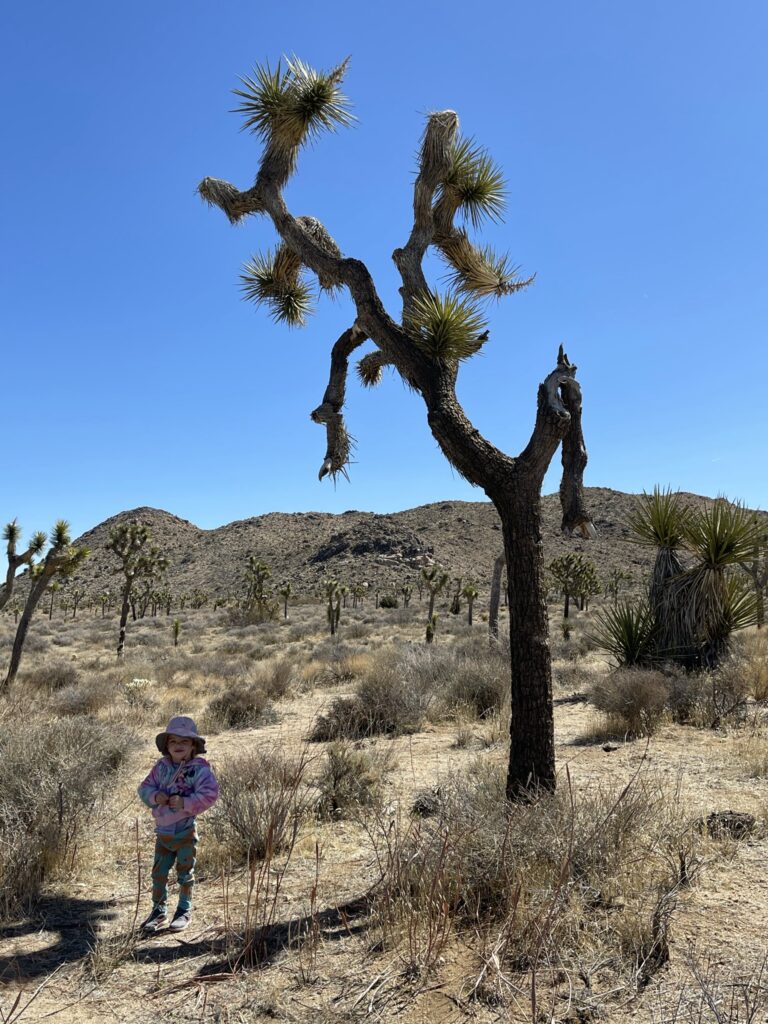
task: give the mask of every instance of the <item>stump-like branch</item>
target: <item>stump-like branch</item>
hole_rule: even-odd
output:
[[[322,403],[310,415],[313,422],[326,425],[327,439],[326,455],[319,472],[319,480],[330,474],[333,478],[339,473],[345,473],[346,467],[350,460],[352,441],[346,429],[342,413],[344,402],[349,355],[368,338],[363,330],[356,324],[341,335],[332,348],[329,382],[325,391]]]

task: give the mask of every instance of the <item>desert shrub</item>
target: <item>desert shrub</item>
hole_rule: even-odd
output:
[[[395,609],[399,607],[399,603],[398,599],[395,595],[388,593],[383,593],[379,601],[379,607],[383,609]]]
[[[352,621],[345,625],[345,634],[348,639],[357,639],[361,640],[369,637],[372,631],[371,626],[364,621]]]
[[[14,721],[12,729],[5,724],[0,735],[0,755],[3,765],[4,779],[0,797],[0,912],[7,918],[35,901],[44,882],[64,876],[72,867],[83,832],[94,823],[94,805],[105,790],[113,787],[115,774],[123,763],[135,739],[125,728],[80,717],[54,723]]]
[[[269,698],[261,687],[239,682],[230,685],[208,704],[205,714],[226,728],[239,729],[253,728],[263,724],[270,719],[271,705]]]
[[[54,662],[25,671],[22,676],[21,683],[22,687],[52,692],[61,690],[68,686],[75,687],[80,683],[80,674],[78,668],[70,662]]]
[[[677,723],[705,727],[711,726],[715,714],[712,699],[711,681],[707,677],[708,673],[688,672],[682,669],[673,670],[671,666],[666,666],[665,673],[669,690],[668,705],[673,721]]]
[[[379,734],[398,735],[417,731],[424,720],[430,696],[417,686],[415,680],[406,676],[400,663],[381,657],[374,662],[369,673],[358,683],[354,696],[335,698],[327,713],[318,716],[310,738],[314,741],[345,739],[361,739]]]
[[[278,700],[285,697],[289,693],[293,680],[295,669],[294,662],[287,658],[282,658],[262,663],[257,678],[259,686],[270,700]]]
[[[464,711],[469,710],[478,718],[484,718],[501,709],[509,698],[510,684],[508,669],[503,660],[497,656],[489,649],[485,657],[480,661],[463,657],[458,657],[447,681],[447,686],[444,698],[450,706],[460,706]]]
[[[91,715],[95,715],[112,704],[115,698],[115,688],[110,679],[96,676],[87,679],[76,685],[66,686],[54,694],[52,701],[52,708],[58,715],[72,717]]]
[[[236,757],[226,762],[217,772],[221,788],[221,796],[208,815],[209,828],[228,856],[236,862],[265,858],[268,852],[272,855],[289,846],[310,806],[310,798],[304,782],[307,764],[307,757],[289,758],[274,750],[265,749]]]
[[[374,894],[374,908],[384,941],[397,945],[405,935],[413,966],[422,966],[458,924],[486,938],[488,957],[505,976],[524,973],[553,958],[566,971],[578,964],[587,949],[592,957],[605,950],[611,958],[622,949],[630,977],[641,967],[649,941],[654,941],[653,913],[661,895],[673,891],[680,878],[670,874],[670,864],[694,863],[693,852],[702,835],[682,812],[672,786],[640,776],[629,787],[612,789],[592,786],[574,794],[565,788],[555,794],[540,794],[533,802],[511,805],[505,799],[505,776],[498,766],[480,765],[468,776],[456,776],[442,786],[433,817],[395,825],[383,818],[373,836],[384,875]],[[623,938],[629,934],[639,938],[634,946]]]
[[[337,819],[342,818],[351,810],[363,807],[377,806],[381,803],[383,776],[391,765],[391,752],[382,753],[378,748],[359,749],[345,742],[334,742],[326,749],[326,757],[316,784],[319,792],[317,811],[320,817]]]
[[[611,726],[630,737],[653,735],[665,710],[669,694],[669,687],[664,676],[658,671],[639,669],[616,670],[610,675],[594,682],[588,690],[588,700],[599,710],[607,715]]]

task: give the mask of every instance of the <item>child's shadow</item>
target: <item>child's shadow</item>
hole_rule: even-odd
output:
[[[0,928],[0,940],[12,940],[35,935],[40,932],[56,932],[57,940],[42,949],[0,956],[0,983],[36,978],[49,974],[62,965],[83,958],[90,950],[99,927],[116,916],[116,911],[111,901],[56,897],[48,897],[40,900],[33,914],[28,920]]]

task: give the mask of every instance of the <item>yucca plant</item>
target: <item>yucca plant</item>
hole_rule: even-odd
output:
[[[614,605],[603,608],[598,614],[588,637],[597,647],[613,656],[619,666],[632,666],[647,665],[655,659],[655,644],[658,630],[654,613],[646,600],[635,604],[620,601]]]

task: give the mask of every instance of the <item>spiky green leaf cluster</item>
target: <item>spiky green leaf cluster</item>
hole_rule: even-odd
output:
[[[439,243],[440,252],[449,263],[452,269],[448,277],[449,286],[458,291],[483,297],[493,297],[500,298],[524,289],[533,282],[535,275],[525,278],[520,276],[519,267],[512,264],[508,254],[498,255],[490,247],[478,248],[473,246],[461,231],[455,238]]]
[[[455,144],[451,167],[440,189],[438,201],[443,197],[457,207],[476,229],[486,218],[497,221],[502,218],[506,195],[505,181],[502,172],[494,163],[487,151],[469,139],[461,139]]]
[[[279,63],[273,72],[267,64],[255,67],[253,75],[240,79],[244,88],[233,90],[241,101],[235,111],[245,117],[243,127],[255,133],[265,141],[283,150],[291,150],[312,139],[325,130],[331,131],[350,125],[354,119],[349,110],[349,100],[340,92],[339,85],[345,74],[348,60],[329,72],[320,72],[295,58],[285,61],[285,68]]]
[[[645,493],[638,500],[635,508],[629,517],[629,524],[640,540],[660,548],[676,549],[681,545],[685,536],[686,526],[690,517],[690,512],[679,493],[675,493],[668,489],[660,489],[657,485],[651,494]]]
[[[406,326],[417,345],[433,359],[446,362],[468,358],[478,351],[486,339],[485,332],[487,320],[475,304],[451,291],[443,295],[428,291],[416,296],[408,316]]]
[[[646,601],[635,604],[624,602],[617,602],[615,606],[602,609],[597,617],[593,628],[587,638],[599,648],[612,655],[620,666],[633,666],[650,663],[654,656],[654,642],[657,629],[653,612]]]
[[[300,275],[297,268],[295,272],[285,273],[279,259],[281,250],[255,256],[244,265],[241,275],[241,285],[245,298],[258,304],[266,304],[269,308],[272,319],[278,324],[284,323],[290,326],[304,326],[308,317],[314,312],[314,293],[311,287]]]
[[[687,546],[704,565],[713,568],[720,568],[747,560],[760,542],[762,532],[760,524],[753,513],[740,504],[719,499],[709,507],[689,515],[685,525],[685,541]]]

